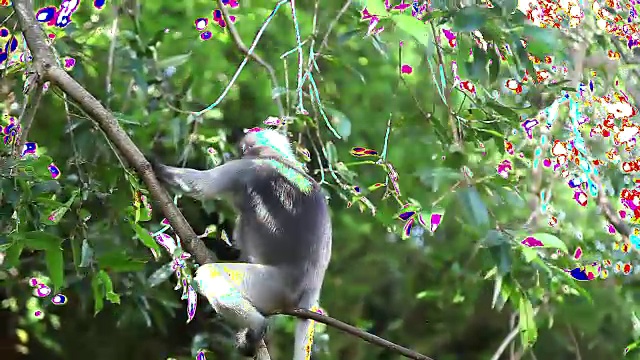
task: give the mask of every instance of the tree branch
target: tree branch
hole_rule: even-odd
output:
[[[157,179],[149,162],[120,126],[116,118],[94,97],[68,74],[58,63],[46,40],[46,35],[35,18],[31,0],[14,0],[12,5],[17,15],[19,24],[33,58],[33,65],[39,84],[48,81],[57,86],[82,108],[98,125],[126,160],[128,164],[134,168],[145,183],[152,196],[158,203],[162,211],[181,240],[184,249],[193,255],[195,260],[201,264],[216,262],[215,256],[197,236]],[[304,319],[311,319],[333,327],[358,337],[373,344],[387,348],[411,359],[422,360],[434,360],[333,318],[304,309],[295,309],[284,314]],[[257,360],[270,360],[266,346],[261,342],[259,346]]]
[[[228,11],[225,7],[222,0],[217,0],[217,3],[222,14],[228,30],[235,44],[242,53],[256,61],[260,65],[265,68],[271,80],[272,86],[272,98],[278,107],[280,119],[284,121],[285,114],[281,98],[279,94],[274,97],[273,94],[273,90],[280,91],[275,71],[271,65],[254,52],[250,52],[242,40],[235,27],[230,20]]]
[[[630,241],[630,237],[632,233],[632,229],[618,216],[616,210],[609,200],[604,189],[601,179],[597,175],[592,174],[588,175],[598,188],[598,194],[596,198],[596,203],[600,206],[605,217],[613,226],[617,232],[621,235],[625,243],[631,245]]]
[[[35,18],[32,4],[30,0],[15,0],[13,6],[21,29],[33,58],[34,69],[42,82],[48,81],[57,86],[81,107],[100,127],[126,159],[130,166],[133,166],[145,183],[152,196],[158,202],[162,211],[180,238],[185,249],[193,255],[196,261],[202,264],[214,262],[216,260],[214,255],[197,236],[152,172],[150,164],[119,124],[116,118],[94,97],[88,92],[61,68],[49,46],[45,41],[46,37],[44,32]]]
[[[390,341],[364,331],[356,327],[326,315],[324,315],[307,309],[297,308],[293,310],[280,312],[280,314],[292,316],[302,319],[307,319],[316,321],[327,325],[362,339],[372,344],[383,347],[400,354],[410,359],[421,360],[435,360],[431,358],[396,344]]]
[[[31,82],[25,91],[26,97],[22,112],[19,118],[19,122],[21,129],[15,141],[16,146],[13,155],[16,158],[20,158],[24,147],[27,141],[28,134],[32,125],[42,97],[44,92],[43,87],[43,83],[38,79],[37,75],[27,77],[27,81]]]

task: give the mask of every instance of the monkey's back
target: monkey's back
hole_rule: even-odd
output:
[[[247,185],[239,203],[240,215],[235,234],[235,240],[244,256],[250,261],[267,265],[305,267],[313,265],[324,273],[330,257],[331,247],[331,225],[327,202],[317,183],[306,193],[272,166],[265,163],[258,169],[256,179]],[[294,263],[302,258],[306,264]]]

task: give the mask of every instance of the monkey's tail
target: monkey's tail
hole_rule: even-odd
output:
[[[294,355],[293,360],[311,360],[311,354],[316,321],[308,319],[298,319],[296,325],[294,345]],[[319,307],[319,290],[312,290],[307,292],[303,295],[299,305],[301,308],[308,309],[312,311],[317,311]]]

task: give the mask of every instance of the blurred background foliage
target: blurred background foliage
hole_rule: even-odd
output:
[[[581,24],[573,28],[567,13],[557,15],[558,28],[532,23],[514,0],[487,3],[433,1],[429,10],[412,17],[412,7],[388,8],[383,1],[295,1],[295,20],[288,2],[279,7],[254,50],[273,69],[277,85],[265,68],[251,58],[230,86],[245,55],[226,29],[214,22],[215,2],[198,0],[108,1],[100,10],[84,0],[65,29],[43,24],[61,61],[76,60],[68,72],[115,114],[124,129],[143,152],[156,154],[166,163],[206,169],[236,155],[233,145],[246,129],[261,125],[270,116],[286,118],[291,141],[315,178],[321,180],[330,198],[334,228],[333,258],[324,284],[321,305],[330,315],[436,359],[619,359],[640,334],[636,317],[637,275],[609,274],[609,278],[580,283],[561,270],[576,267],[572,252],[579,246],[584,253],[582,263],[608,259],[635,264],[636,252],[613,252],[611,244],[623,238],[609,233],[602,201],[622,210],[616,195],[634,180],[611,164],[599,167],[605,201],[589,197],[586,207],[578,205],[564,178],[531,163],[550,156],[548,145],[537,155],[543,119],[530,140],[520,126],[572,88],[571,72],[595,83],[592,94],[601,96],[615,89],[637,89],[634,55],[620,38],[610,34],[588,1]],[[51,359],[193,359],[198,349],[208,349],[207,359],[237,359],[232,349],[233,332],[202,299],[195,320],[185,325],[186,313],[165,254],[156,260],[147,245],[146,231],[159,231],[162,214],[140,215],[133,202],[141,183],[127,170],[102,131],[54,86],[44,95],[27,139],[38,144],[37,156],[15,161],[10,160],[11,140],[5,150],[1,167],[0,218],[0,357]],[[205,241],[221,260],[235,260],[239,253],[222,239],[232,232],[234,216],[229,205],[219,201],[203,203],[182,197],[177,204],[198,234],[213,229]],[[396,359],[400,356],[329,328],[317,332],[314,359]],[[248,48],[276,5],[273,1],[241,0],[238,7],[225,9],[236,18],[232,25]],[[4,126],[22,113],[25,64],[4,62],[0,84]],[[276,318],[268,340],[273,359],[291,358],[293,319]],[[35,276],[68,297],[64,307],[34,296],[27,280]],[[549,139],[571,139],[568,106],[560,106],[557,125],[546,131]],[[1,25],[18,37],[17,55],[25,50],[10,6],[0,7]],[[586,140],[594,158],[602,159],[612,143],[608,138]],[[550,246],[531,251],[519,243],[533,233]],[[354,147],[374,149],[378,156],[358,157],[351,154]],[[218,106],[200,116],[192,114],[213,103],[229,87]],[[506,179],[495,170],[504,159],[512,162]],[[444,214],[435,233],[429,227],[430,214]],[[545,68],[551,80],[536,82],[533,75]],[[47,168],[53,161],[62,175],[53,180]],[[514,78],[523,91],[512,92],[507,85]],[[199,18],[208,18],[206,30],[195,29]],[[398,214],[415,211],[414,220],[403,221]],[[610,49],[618,50],[621,60],[607,60]],[[629,9],[608,8],[626,19]],[[298,93],[299,76],[310,71],[302,87]],[[59,3],[36,1],[35,9]],[[594,122],[581,127],[585,139]],[[204,30],[212,32],[209,40],[200,39]],[[298,53],[297,27],[302,51]]]

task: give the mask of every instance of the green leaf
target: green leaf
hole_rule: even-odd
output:
[[[392,16],[392,19],[400,29],[414,37],[419,43],[427,48],[433,48],[434,44],[431,38],[431,32],[429,28],[425,24],[425,23],[412,16],[403,14],[401,15],[396,15]]]
[[[51,280],[53,284],[56,289],[60,289],[64,283],[64,269],[63,254],[62,249],[58,247],[45,250],[45,258],[46,264]]]
[[[116,304],[120,304],[120,298],[118,294],[114,293],[112,281],[109,276],[104,270],[100,270],[98,273],[94,274],[94,276],[91,283],[94,297],[94,316],[98,314],[102,309],[104,305],[103,299],[105,298],[112,303]]]
[[[341,45],[350,40],[356,36],[362,33],[362,29],[356,28],[357,29],[352,29],[345,32],[339,33],[337,36],[337,43]]]
[[[498,275],[505,275],[509,273],[511,269],[512,263],[512,253],[510,244],[505,243],[497,246],[493,246],[488,249],[492,259],[497,264],[498,270]]]
[[[154,250],[158,253],[160,253],[160,248],[158,244],[152,237],[147,230],[135,223],[131,222],[130,223],[136,233],[139,240],[147,247]]]
[[[476,80],[482,82],[486,82],[488,78],[487,67],[488,61],[488,57],[486,51],[477,46],[473,46],[473,60],[470,64],[468,63],[469,70],[468,68],[469,74],[472,80]]]
[[[4,263],[7,268],[10,268],[18,266],[20,256],[24,248],[24,244],[20,242],[12,244],[6,252],[5,262]]]
[[[506,17],[507,16],[513,13],[516,9],[518,4],[518,0],[503,0],[501,6],[502,4],[502,15]]]
[[[41,155],[36,158],[30,157],[18,162],[16,165],[17,168],[25,171],[26,173],[35,177],[39,180],[51,180],[52,178],[51,174],[48,169],[48,166],[53,163],[53,159],[46,155]]]
[[[331,141],[327,141],[325,146],[325,150],[327,158],[327,160],[330,164],[334,164],[336,163],[338,159],[337,150],[336,146]]]
[[[94,297],[94,316],[98,314],[102,309],[104,305],[103,301],[105,292],[104,293],[104,288],[100,279],[97,275],[94,275],[91,282],[92,289]]]
[[[60,249],[61,244],[63,240],[57,236],[46,232],[40,231],[32,231],[20,235],[22,241],[25,246],[31,249],[36,250],[47,250],[54,249],[52,250]]]
[[[334,127],[340,136],[345,140],[351,133],[351,129],[352,127],[351,122],[347,116],[339,110],[327,107],[326,108],[327,112],[331,115],[331,122]]]
[[[79,272],[79,268],[82,260],[82,241],[79,237],[75,236],[70,239],[72,252],[72,257],[74,265],[76,272]]]
[[[538,335],[537,331],[537,327],[534,320],[534,313],[532,305],[530,301],[526,298],[523,295],[520,300],[519,309],[519,326],[521,337],[521,341],[522,345],[525,349],[533,345],[536,340]]]
[[[538,257],[538,252],[536,248],[523,247],[522,249],[522,253],[526,262],[529,263]]]
[[[61,187],[59,183],[55,180],[49,179],[49,180],[41,182],[34,184],[32,191],[33,195],[36,196],[44,194],[48,194],[55,193],[61,189]]]
[[[155,271],[148,279],[148,283],[149,287],[154,287],[166,281],[175,272],[172,268],[173,265],[173,261],[162,266]]]
[[[81,209],[78,209],[77,214],[79,218],[81,221],[86,222],[91,218],[91,213],[87,210],[83,208],[79,208]]]
[[[452,30],[456,32],[471,32],[477,30],[483,26],[489,17],[489,13],[486,8],[481,7],[477,6],[469,6],[461,9],[453,14],[453,21]]]
[[[82,243],[82,254],[81,261],[79,265],[79,267],[88,267],[92,264],[94,259],[93,258],[94,253],[87,239],[84,239]]]
[[[104,286],[106,299],[107,298],[111,303],[119,304],[120,302],[120,296],[113,291],[113,286],[112,281],[109,276],[105,271],[101,270],[97,275]]]
[[[629,352],[630,352],[640,347],[640,340],[636,340],[636,341],[628,345],[624,350],[625,357]]]
[[[54,225],[59,223],[60,221],[68,211],[70,207],[64,206],[63,206],[54,210],[47,214],[48,213],[42,213],[42,217],[41,222],[47,225]]]
[[[494,282],[494,289],[492,298],[492,302],[491,309],[495,308],[498,299],[502,288],[502,284],[503,278],[501,275],[497,275]]]
[[[159,29],[149,41],[146,46],[149,48],[150,47],[156,47],[162,40],[166,35],[168,33],[163,29]]]
[[[499,75],[500,71],[500,58],[496,52],[495,49],[491,48],[488,52],[489,58],[491,62],[489,65],[489,81],[491,85],[495,84]]]
[[[515,288],[512,279],[509,277],[504,277],[501,286],[500,295],[497,300],[496,305],[496,310],[501,311],[504,307],[510,298],[513,304],[517,303],[519,298],[519,294]]]
[[[475,187],[471,186],[458,192],[460,198],[466,211],[470,215],[471,221],[473,226],[477,226],[486,229],[490,226],[490,221],[488,209],[485,204],[480,195]]]
[[[457,37],[457,45],[458,51],[456,57],[458,68],[458,75],[462,78],[467,78],[468,76],[466,68],[468,62],[470,58],[470,53],[474,43],[468,34],[459,34]]]
[[[486,103],[487,106],[494,110],[499,114],[510,120],[517,120],[519,119],[519,115],[513,110],[493,100],[489,99]]]
[[[560,51],[559,31],[557,29],[549,28],[541,28],[537,26],[526,24],[523,28],[522,32],[527,42],[527,46],[526,50],[533,55],[539,58],[541,58],[548,54],[553,54]]]
[[[568,249],[565,243],[557,237],[551,234],[543,233],[536,233],[531,236],[537,239],[543,243],[542,247],[547,248],[555,248],[559,249],[565,253],[569,253]]]
[[[465,164],[467,159],[466,154],[460,146],[456,144],[451,144],[448,149],[448,153],[445,159],[444,164],[447,168],[459,170],[459,168]]]
[[[486,141],[493,138],[497,138],[501,140],[505,140],[503,139],[505,138],[503,134],[494,130],[482,128],[475,128],[473,129],[477,131],[484,134],[487,134],[487,136],[483,136],[482,134],[478,134],[479,137],[481,141]]]
[[[376,15],[380,17],[386,15],[387,11],[382,0],[361,0],[360,2],[363,9],[366,8],[371,14]]]
[[[533,62],[529,58],[529,54],[528,50],[524,48],[520,39],[517,39],[511,47],[516,49],[517,58],[519,62],[521,67],[523,67],[528,71],[529,75],[534,83],[536,79],[536,71]]]
[[[438,10],[432,10],[434,11],[427,12],[423,18],[424,21],[432,21],[441,19],[449,14],[449,12],[448,11]]]
[[[116,272],[134,272],[143,270],[147,260],[139,259],[134,259],[118,250],[115,251],[98,256],[97,261],[101,268],[104,268]]]
[[[164,69],[171,66],[176,67],[177,67],[185,63],[190,59],[191,53],[186,54],[178,55],[171,57],[158,61],[157,66],[160,68]]]
[[[482,245],[486,247],[500,246],[501,245],[505,244],[509,244],[509,237],[508,239],[503,233],[496,230],[489,230],[487,234],[482,241]]]

